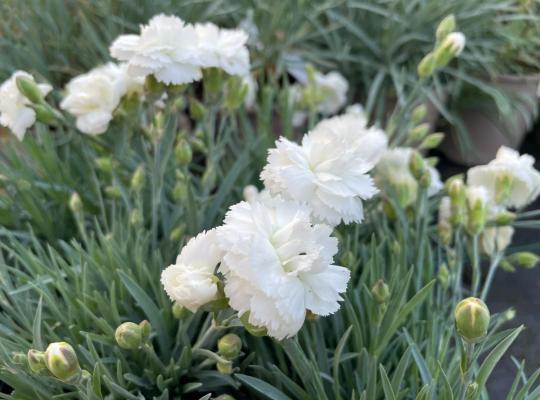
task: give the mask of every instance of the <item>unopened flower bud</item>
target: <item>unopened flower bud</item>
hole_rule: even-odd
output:
[[[467,187],[468,224],[467,223],[467,229],[471,235],[476,235],[483,231],[486,221],[487,211],[488,195],[486,191],[483,187],[473,187]]]
[[[189,103],[189,111],[190,115],[194,120],[198,121],[202,120],[205,116],[207,111],[204,105],[196,99],[194,98],[190,98]]]
[[[98,157],[100,158],[96,158],[94,162],[98,170],[105,173],[111,173],[113,169],[114,164],[113,160],[109,157]]]
[[[221,374],[230,375],[231,375],[233,371],[233,367],[232,362],[217,362],[216,367],[219,373],[220,372]]]
[[[423,121],[425,118],[427,114],[427,107],[425,104],[421,104],[419,105],[413,109],[411,117],[411,122],[412,120],[413,124],[417,124]]]
[[[83,204],[81,199],[78,193],[74,191],[71,195],[69,202],[69,206],[71,210],[74,214],[79,214],[83,209]]]
[[[347,250],[342,256],[340,261],[340,265],[351,268],[355,265],[356,259],[356,258],[354,254],[351,250]]]
[[[145,178],[145,170],[144,165],[139,165],[133,174],[131,180],[131,187],[135,192],[139,192],[144,186]]]
[[[250,202],[254,201],[258,198],[259,194],[259,192],[256,186],[252,185],[247,185],[243,190],[243,197],[245,201]]]
[[[187,198],[188,192],[188,188],[186,182],[182,181],[180,181],[175,184],[172,194],[173,195],[173,199],[178,202],[182,202]]]
[[[371,289],[371,293],[376,302],[380,304],[385,303],[390,297],[390,291],[388,286],[384,281],[383,279],[379,279]]]
[[[501,269],[506,272],[510,272],[512,273],[516,271],[516,269],[512,263],[507,259],[501,261],[500,266]]]
[[[212,95],[214,95],[220,92],[223,82],[223,71],[219,68],[207,68],[203,70],[203,81],[205,93]]]
[[[175,302],[172,307],[172,311],[173,315],[176,319],[182,320],[191,315],[191,312],[186,308],[179,304],[180,303]]]
[[[232,359],[236,357],[240,354],[242,347],[242,342],[239,336],[233,333],[229,333],[219,339],[217,347],[218,347],[218,353],[224,357],[228,359]]]
[[[430,187],[432,178],[430,171],[426,169],[421,176],[418,183],[419,183],[419,186],[424,189],[428,189]]]
[[[524,251],[515,253],[508,257],[510,262],[524,268],[530,269],[535,267],[538,263],[540,261],[540,257],[533,253]]]
[[[183,236],[185,232],[185,225],[183,224],[179,226],[172,229],[169,235],[169,240],[170,240],[174,242],[180,241]]]
[[[511,225],[514,221],[516,217],[516,214],[512,212],[507,211],[504,211],[497,213],[494,219],[495,224],[498,226],[502,226]]]
[[[115,339],[119,347],[123,349],[130,350],[134,350],[138,348],[142,345],[143,341],[143,334],[141,326],[136,324],[132,322],[125,322],[118,326],[115,332]]]
[[[423,123],[421,124],[416,126],[410,130],[409,134],[409,138],[412,142],[416,143],[422,141],[426,136],[429,133],[430,127],[428,123]]]
[[[81,371],[76,354],[73,348],[70,344],[64,342],[50,343],[45,352],[45,363],[48,370],[58,379],[65,382],[68,382],[80,376]]]
[[[425,162],[419,152],[415,151],[412,151],[410,156],[409,163],[409,168],[413,176],[418,180],[420,179],[426,170]]]
[[[515,318],[516,314],[516,312],[514,308],[510,308],[508,309],[502,313],[503,318],[507,321],[513,320]]]
[[[228,110],[233,110],[237,109],[241,107],[248,92],[248,85],[244,82],[242,78],[238,76],[232,76],[227,80],[226,89],[224,103],[224,107]]]
[[[175,155],[177,162],[181,165],[188,165],[192,160],[192,150],[190,145],[186,139],[182,138],[181,138],[178,142],[175,149]]]
[[[464,34],[460,32],[452,32],[446,36],[444,40],[438,45],[434,52],[434,61],[437,68],[444,67],[454,58],[459,56],[465,47],[466,39]]]
[[[440,266],[438,274],[438,280],[441,285],[444,289],[447,289],[449,285],[449,272],[447,267],[444,263]]]
[[[461,337],[466,341],[472,343],[476,343],[482,339],[487,333],[490,320],[490,313],[488,308],[482,300],[470,296],[469,298],[462,300],[456,307],[454,312],[456,328]]]
[[[451,15],[446,16],[439,24],[436,30],[436,39],[437,43],[439,43],[443,41],[448,35],[454,31],[456,27],[456,23],[455,18],[453,14],[449,14]]]
[[[431,51],[422,59],[418,65],[417,70],[418,75],[420,79],[424,79],[430,77],[433,73],[435,71],[436,65],[434,55]]]
[[[431,134],[424,138],[424,139],[421,144],[420,143],[419,149],[424,150],[428,150],[433,149],[438,147],[444,138],[444,134],[440,132],[436,132]]]
[[[34,349],[30,349],[27,354],[27,360],[30,370],[35,373],[38,373],[48,368],[45,362],[45,353]]]
[[[141,210],[137,208],[135,208],[130,212],[129,221],[131,225],[136,227],[141,226],[144,220],[143,215]]]
[[[452,240],[453,229],[451,224],[450,224],[446,221],[439,221],[438,225],[437,223],[437,228],[438,234],[443,244],[447,245],[451,245],[450,244]]]
[[[466,205],[466,199],[465,186],[462,179],[460,177],[456,177],[450,179],[447,184],[449,197],[450,197],[450,206],[451,210],[450,221],[453,227],[457,227],[462,225],[465,221]]]
[[[110,185],[106,187],[105,190],[106,195],[110,197],[111,198],[116,199],[121,197],[121,191],[119,187],[114,185]]]
[[[27,98],[30,102],[35,103],[41,103],[44,99],[43,93],[38,86],[34,80],[29,78],[25,76],[18,76],[16,79],[16,85],[20,93]]]
[[[473,382],[468,385],[466,390],[466,394],[465,398],[468,399],[473,399],[477,398],[478,390],[479,386],[478,383],[474,382]]]
[[[249,318],[250,314],[249,312],[246,312],[240,316],[240,320],[242,323],[245,329],[252,335],[258,337],[266,336],[267,334],[267,330],[266,328],[253,325],[249,322]]]
[[[36,115],[36,119],[41,122],[48,125],[52,124],[59,116],[52,107],[45,103],[40,104],[32,104],[31,107],[34,111]]]

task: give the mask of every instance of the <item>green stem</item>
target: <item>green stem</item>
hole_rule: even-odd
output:
[[[165,374],[167,369],[165,365],[157,355],[152,345],[148,344],[146,344],[142,346],[143,350],[148,356],[153,363]]]
[[[472,369],[473,359],[474,347],[474,343],[465,342],[466,369],[464,373],[463,379],[463,383],[461,391],[460,400],[465,400],[468,387],[472,381],[472,375],[473,371]]]
[[[478,293],[480,283],[481,271],[480,267],[479,246],[479,235],[475,234],[472,239],[472,281],[472,295],[476,297]]]
[[[502,258],[503,254],[502,252],[497,252],[493,258],[492,258],[487,277],[482,290],[481,298],[484,302],[485,301],[488,295],[494,276],[500,262]]]

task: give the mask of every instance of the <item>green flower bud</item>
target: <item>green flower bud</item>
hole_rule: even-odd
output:
[[[419,186],[424,189],[428,189],[430,187],[431,183],[431,173],[426,169],[421,176],[418,183],[419,183]]]
[[[433,149],[438,147],[444,138],[444,134],[440,132],[436,132],[429,135],[423,140],[419,147],[420,149],[425,150]]]
[[[38,373],[47,369],[47,366],[45,362],[45,353],[34,349],[30,349],[27,354],[27,360],[30,370],[35,373]]]
[[[522,252],[518,252],[513,254],[508,258],[511,263],[516,264],[521,267],[529,269],[533,268],[537,265],[540,260],[540,257],[533,253],[524,251]]]
[[[469,233],[473,236],[482,232],[485,226],[487,214],[487,201],[488,203],[487,193],[482,188],[474,187],[467,187],[467,198],[468,220],[467,228]]]
[[[205,92],[210,95],[214,95],[220,92],[223,82],[223,71],[219,68],[207,68],[203,70],[203,80],[204,88]]]
[[[70,344],[64,342],[50,343],[45,352],[45,363],[48,370],[58,379],[65,382],[69,382],[80,377],[81,371],[76,354],[73,348]]]
[[[423,123],[421,124],[416,126],[410,130],[409,135],[409,139],[413,142],[419,142],[424,139],[429,132],[430,128],[429,124],[427,123]]]
[[[450,221],[453,227],[457,227],[462,225],[465,221],[467,202],[465,188],[463,181],[460,177],[455,177],[450,179],[447,183],[448,193],[450,197],[451,205],[451,212]]]
[[[131,188],[136,192],[140,192],[144,186],[145,178],[145,170],[144,165],[140,164],[137,168],[133,174],[131,180]]]
[[[74,214],[78,214],[83,211],[83,204],[81,199],[78,193],[74,191],[71,195],[69,202],[69,206],[71,210]]]
[[[192,314],[188,309],[179,304],[180,303],[175,302],[172,307],[172,311],[173,315],[176,319],[182,320],[186,318],[190,315]]]
[[[342,266],[348,267],[350,268],[355,265],[356,259],[353,252],[351,250],[347,250],[343,255],[341,258],[340,262]]]
[[[411,120],[413,124],[417,124],[423,121],[425,118],[427,114],[427,107],[425,104],[421,104],[419,105],[413,109],[411,117]]]
[[[500,264],[501,269],[505,271],[506,272],[510,272],[512,273],[516,271],[516,269],[508,259],[504,259],[506,260],[502,260]]]
[[[44,98],[43,94],[34,80],[24,76],[18,76],[16,79],[16,85],[20,93],[27,98],[30,102],[35,103],[39,103],[43,102]]]
[[[246,312],[240,316],[240,320],[244,326],[245,329],[252,335],[258,337],[266,336],[267,334],[267,329],[263,327],[259,327],[254,325],[252,325],[249,321],[250,312]]]
[[[425,79],[431,76],[435,70],[436,66],[434,55],[431,51],[422,59],[418,65],[417,70],[418,75],[420,79]]]
[[[110,197],[110,198],[117,199],[121,197],[121,191],[119,187],[114,185],[110,185],[106,187],[105,190],[106,195]]]
[[[194,120],[198,121],[202,120],[205,116],[207,111],[204,105],[196,99],[194,98],[190,98],[189,103],[189,111],[190,115]]]
[[[118,345],[123,349],[130,350],[134,350],[140,347],[143,343],[143,332],[141,326],[136,324],[132,322],[125,322],[118,326],[115,332],[115,339]]]
[[[185,225],[183,224],[173,229],[172,230],[169,235],[169,240],[173,241],[174,242],[180,241],[183,236],[185,232]]]
[[[219,373],[220,372],[221,374],[230,375],[233,373],[233,367],[232,362],[217,362],[216,366]]]
[[[384,281],[383,279],[379,279],[371,289],[371,293],[376,302],[380,304],[387,302],[390,297],[390,291],[388,286]]]
[[[473,297],[469,297],[461,301],[456,307],[454,312],[456,328],[461,337],[466,341],[470,343],[478,343],[487,333],[490,320],[490,313],[488,308],[482,300]]]
[[[114,163],[111,157],[100,157],[95,159],[95,164],[98,170],[105,173],[111,173],[114,167]]]
[[[453,14],[449,14],[451,15],[446,16],[439,24],[436,30],[436,39],[437,43],[439,43],[443,41],[448,35],[454,31],[456,27],[456,23],[455,18]]]
[[[217,345],[219,354],[228,359],[232,359],[236,357],[240,354],[242,347],[242,342],[239,336],[232,333],[230,333],[220,338]]]
[[[184,181],[180,181],[176,183],[172,193],[173,199],[177,202],[182,202],[187,198],[188,192],[188,188],[185,182]]]
[[[462,32],[452,32],[446,36],[444,40],[438,45],[434,52],[434,61],[437,68],[445,67],[451,60],[460,55],[463,50],[465,46],[466,39]]]
[[[137,208],[134,208],[130,213],[130,215],[129,220],[131,225],[136,227],[141,226],[144,220],[143,215],[141,210]]]
[[[440,266],[438,274],[438,280],[441,285],[444,289],[447,289],[449,285],[449,271],[446,265],[444,263]]]
[[[514,319],[516,315],[516,312],[514,308],[510,308],[505,311],[504,311],[502,315],[503,317],[506,321],[510,321]]]
[[[475,382],[471,382],[467,387],[466,392],[466,398],[467,400],[471,399],[476,399],[477,397],[479,385]]]
[[[452,225],[448,223],[445,221],[440,221],[437,226],[437,228],[438,234],[443,244],[448,245],[450,245],[452,240],[453,230]]]
[[[409,163],[409,168],[413,176],[418,180],[420,179],[426,170],[425,162],[419,152],[415,151],[412,151],[410,156]]]
[[[192,150],[190,144],[183,138],[181,138],[178,142],[175,149],[175,155],[177,162],[181,165],[187,165],[191,162],[192,158]]]
[[[48,125],[51,125],[59,116],[52,107],[45,103],[40,104],[32,104],[31,107],[36,114],[36,118],[38,121]]]
[[[228,110],[233,110],[237,109],[241,107],[248,92],[248,87],[240,76],[232,76],[227,80],[226,89],[224,103],[224,107]]]
[[[516,214],[512,212],[507,211],[504,211],[497,213],[494,219],[495,224],[498,226],[504,226],[511,225],[514,221],[516,217]]]

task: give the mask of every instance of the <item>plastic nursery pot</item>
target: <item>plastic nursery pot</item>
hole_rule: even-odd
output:
[[[511,101],[511,110],[504,114],[499,111],[494,101],[477,92],[476,93],[477,98],[471,98],[459,105],[457,113],[461,120],[464,133],[468,135],[468,144],[460,143],[458,130],[455,126],[440,147],[448,158],[457,163],[469,166],[487,163],[494,158],[498,149],[503,145],[513,148],[519,148],[528,130],[533,126],[538,104],[538,89],[540,81],[540,74],[522,76],[514,75],[501,75],[490,80],[488,83],[505,92]]]

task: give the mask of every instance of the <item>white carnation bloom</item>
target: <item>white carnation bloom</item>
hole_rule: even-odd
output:
[[[224,225],[218,229],[218,242],[224,254],[220,270],[225,276],[225,292],[231,307],[241,315],[249,311],[249,322],[253,325],[266,328],[270,336],[281,339],[295,335],[303,324],[307,310],[319,315],[329,315],[339,310],[340,293],[345,292],[350,273],[348,269],[333,264],[333,257],[337,251],[337,239],[331,236],[332,229],[326,225],[313,225],[310,219],[310,209],[297,203],[263,195],[258,201],[239,203],[231,207],[226,216]]]
[[[362,201],[371,198],[377,191],[370,176],[367,174],[386,147],[386,135],[376,128],[366,128],[362,119],[352,115],[345,115],[322,122],[312,131],[304,135],[301,146],[281,137],[276,143],[276,148],[269,151],[268,162],[260,175],[271,195],[280,194],[286,198],[305,203],[311,208],[315,218],[331,225],[337,225],[342,221],[346,223],[362,221],[363,209]]]
[[[320,73],[315,73],[315,83],[324,92],[324,100],[319,106],[319,111],[325,115],[330,115],[334,114],[342,108],[346,102],[347,98],[347,93],[349,85],[347,80],[339,72],[333,71],[324,75]]]
[[[482,249],[485,254],[492,255],[496,252],[505,250],[511,243],[514,232],[514,228],[510,226],[503,226],[499,227],[488,227],[483,230],[481,237],[481,241]]]
[[[508,207],[522,207],[527,205],[536,199],[540,192],[540,172],[534,168],[534,163],[535,159],[531,156],[526,154],[520,156],[518,152],[503,145],[498,151],[495,159],[485,165],[470,168],[467,174],[467,182],[470,184],[485,187],[488,191],[493,199],[499,200],[497,204]],[[502,186],[502,182],[507,182],[509,186],[506,191]],[[501,192],[505,194],[500,196]]]
[[[249,54],[246,45],[249,36],[241,29],[232,30],[226,29],[221,29],[213,23],[195,24],[195,29],[197,36],[199,52],[199,62],[202,67],[216,67],[222,69],[231,75],[236,75],[245,76],[249,74],[250,65],[249,58]]]
[[[488,192],[485,187],[479,186],[472,186],[470,185],[466,187],[466,197],[469,209],[474,209],[476,205],[480,204],[484,208],[487,210],[491,202],[491,198]]]
[[[412,148],[396,147],[387,150],[376,165],[375,174],[375,179],[380,190],[385,190],[386,187],[390,187],[398,195],[401,206],[407,206],[413,203],[416,199],[418,188],[418,184],[411,172],[409,167],[409,163],[412,152]],[[438,171],[433,167],[427,166],[429,172],[431,176],[431,181],[427,191],[428,196],[432,196],[439,192],[443,186]]]
[[[247,185],[243,190],[243,197],[245,201],[249,202],[256,201],[259,197],[261,193],[259,191],[256,186],[252,185]]]
[[[163,270],[161,277],[161,282],[170,299],[177,302],[191,311],[195,312],[202,306],[216,299],[217,298],[218,290],[214,273],[218,263],[221,261],[222,254],[216,244],[216,230],[215,229],[201,233],[189,241],[176,259],[176,263]]]
[[[17,89],[16,79],[19,77],[27,78],[33,81],[34,79],[31,75],[23,71],[15,71],[9,79],[2,83],[0,87],[0,124],[10,129],[19,140],[23,140],[26,130],[34,124],[36,119],[36,114],[34,110],[28,106],[32,103]],[[45,97],[53,88],[47,84],[37,84],[38,88]]]
[[[129,91],[136,91],[142,89],[142,80],[129,78],[126,70],[127,66],[110,63],[93,69],[86,73],[73,78],[66,86],[66,95],[61,103],[60,107],[76,117],[76,125],[81,132],[92,135],[97,135],[105,132],[113,116],[113,112],[118,106],[122,97]]]
[[[128,63],[128,72],[135,77],[145,77],[150,74],[154,75],[157,80],[169,84],[180,84],[187,83],[201,79],[202,75],[200,67],[199,56],[198,36],[194,27],[175,16],[168,16],[161,14],[152,18],[147,25],[141,26],[140,35],[121,35],[113,43],[110,48],[110,52],[113,57]]]

